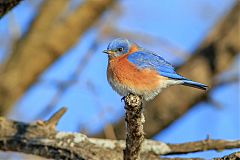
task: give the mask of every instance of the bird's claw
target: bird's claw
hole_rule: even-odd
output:
[[[126,97],[124,95],[121,99],[121,103],[123,100],[124,102]]]

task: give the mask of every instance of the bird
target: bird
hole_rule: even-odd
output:
[[[130,94],[134,94],[142,97],[146,101],[152,100],[165,88],[175,85],[183,85],[196,88],[203,90],[207,90],[208,86],[204,84],[193,81],[182,76],[176,73],[175,69],[171,64],[158,54],[152,51],[148,50],[125,38],[116,38],[109,43],[107,49],[102,52],[108,54],[107,79],[113,90],[115,90],[119,95],[124,97]]]

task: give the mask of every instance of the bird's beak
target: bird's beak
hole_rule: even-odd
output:
[[[103,50],[103,53],[109,54],[113,54],[114,52],[111,50]]]

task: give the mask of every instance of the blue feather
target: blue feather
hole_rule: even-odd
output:
[[[140,48],[140,51],[135,52],[129,55],[128,57],[128,61],[132,63],[140,69],[147,68],[156,70],[161,76],[167,77],[174,80],[181,81],[183,85],[189,86],[197,88],[206,90],[207,88],[207,86],[203,84],[196,82],[190,80],[176,73],[174,67],[168,62],[160,56],[150,51],[142,50]]]
[[[201,83],[196,82],[189,80],[183,80],[184,83],[182,85],[188,86],[200,89],[205,90],[209,89],[207,88],[209,87]]]
[[[143,51],[134,52],[128,56],[128,61],[132,63],[138,67],[139,68],[149,68],[153,69],[157,71],[161,74],[161,72],[168,73],[176,73],[173,67],[170,63],[165,60],[160,56],[156,54],[149,51],[147,51],[143,50]]]

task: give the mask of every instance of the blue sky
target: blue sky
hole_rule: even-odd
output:
[[[129,1],[125,0],[120,2],[121,14],[118,18],[113,20],[111,25],[124,32],[131,32],[144,35],[149,35],[157,39],[166,40],[172,45],[183,50],[189,55],[196,48],[220,17],[226,13],[235,0],[225,0],[221,1],[213,0],[188,0],[184,1],[172,0],[155,1],[143,0],[140,2],[136,0]],[[101,41],[86,66],[77,78],[77,82],[69,88],[65,92],[52,110],[48,110],[48,115],[40,118],[45,119],[62,106],[68,106],[68,111],[61,120],[57,129],[64,131],[78,131],[79,129],[86,130],[90,133],[94,133],[100,130],[104,125],[118,120],[124,114],[123,104],[120,100],[121,97],[116,94],[107,83],[106,76],[107,57],[100,52],[106,48],[110,40]],[[200,140],[205,138],[209,134],[212,138],[231,139],[240,139],[239,100],[239,82],[218,87],[211,91],[210,95],[212,99],[219,103],[222,107],[218,108],[206,102],[197,105],[169,127],[154,137],[154,139],[173,143]],[[13,119],[29,122],[39,118],[39,113],[47,106],[58,90],[58,88],[55,82],[67,81],[76,69],[84,54],[88,51],[92,44],[96,39],[99,32],[98,27],[93,27],[85,33],[77,43],[63,56],[53,64],[40,76],[39,81],[34,84],[16,104],[13,110],[8,116]],[[34,17],[38,3],[33,3],[25,0],[9,14],[0,20],[0,57],[3,61],[4,56],[8,50],[9,43],[12,35],[21,36],[27,31],[29,24]],[[165,52],[158,43],[146,44],[137,39],[132,39],[147,48],[156,51],[169,61],[175,65],[183,64],[184,60],[173,53]],[[186,156],[203,156],[205,157],[220,156],[230,152],[207,152],[205,153],[197,153],[193,155],[183,155]],[[108,11],[102,19],[103,22],[114,11]],[[235,64],[229,71],[236,70],[236,74],[240,73]],[[239,57],[235,63],[239,63]],[[16,24],[15,28],[12,24]]]

